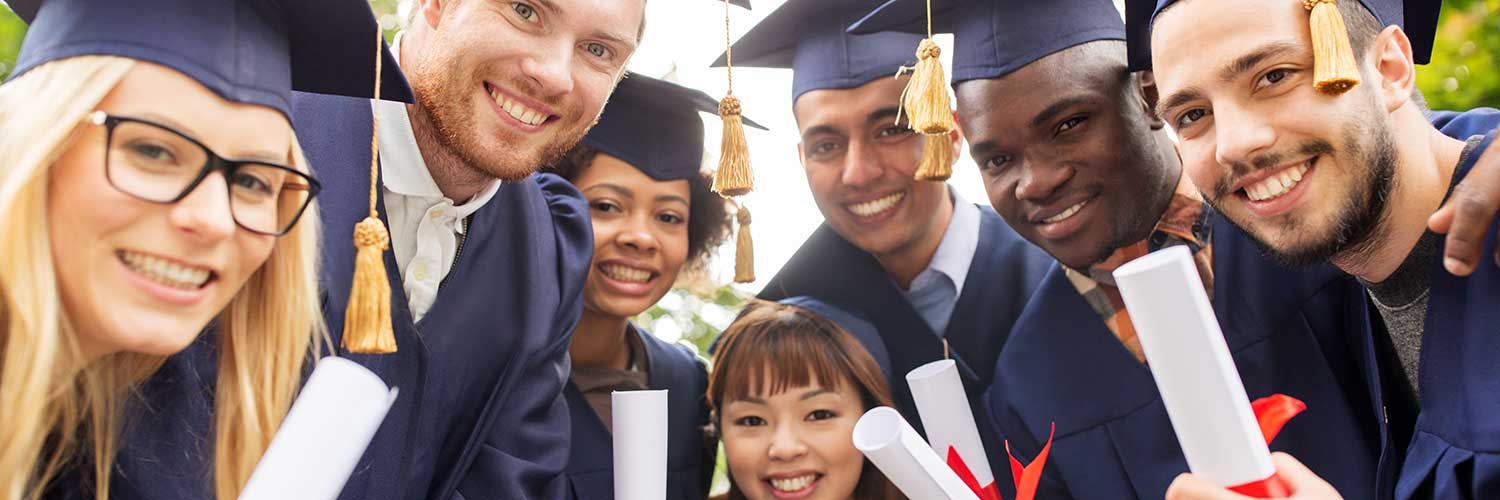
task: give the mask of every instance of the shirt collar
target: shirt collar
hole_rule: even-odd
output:
[[[422,156],[414,134],[405,103],[392,101],[372,100],[373,112],[380,125],[378,129],[383,186],[393,193],[411,197],[446,199],[432,177]],[[498,179],[470,199],[461,204],[455,203],[461,219],[482,207],[497,191],[500,183]],[[399,62],[403,32],[396,35],[391,47]]]
[[[1078,274],[1089,279],[1114,286],[1113,271],[1123,264],[1149,253],[1174,244],[1187,244],[1194,254],[1210,245],[1212,225],[1208,222],[1213,210],[1204,201],[1198,189],[1185,174],[1182,174],[1167,208],[1147,238],[1117,249],[1105,259],[1091,266],[1085,271],[1066,269],[1071,274]]]
[[[949,186],[948,191],[954,206],[953,215],[941,241],[927,269],[944,274],[954,283],[956,291],[961,294],[972,260],[977,250],[980,226],[980,215],[978,207],[968,202]]]

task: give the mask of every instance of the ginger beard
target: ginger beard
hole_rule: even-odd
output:
[[[507,79],[498,83],[543,102],[560,114],[547,119],[544,129],[533,134],[525,134],[499,122],[499,117],[481,120],[493,110],[493,100],[484,89],[482,74],[499,74],[503,72],[479,70],[467,74],[457,70],[465,66],[457,61],[460,51],[436,50],[431,58],[411,65],[407,73],[421,113],[431,125],[435,139],[472,169],[507,182],[521,180],[533,174],[542,166],[556,162],[584,137],[603,106],[602,101],[592,114],[586,113],[578,99],[538,97],[535,85],[523,79]]]

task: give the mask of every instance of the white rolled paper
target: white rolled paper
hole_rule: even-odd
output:
[[[954,360],[946,359],[925,364],[909,372],[906,376],[919,416],[924,426],[932,448],[940,458],[946,459],[950,447],[956,450],[982,488],[993,484],[994,480],[979,432]]]
[[[398,390],[387,387],[378,376],[353,361],[330,356],[320,360],[292,406],[240,495],[240,500],[321,499],[336,499],[396,398]]]
[[[1243,385],[1191,255],[1186,246],[1175,246],[1146,255],[1119,267],[1113,274],[1140,341],[1191,472],[1203,478],[1226,487],[1246,484],[1268,478],[1274,473],[1273,463]]]
[[[612,405],[613,483],[616,500],[663,500],[666,495],[668,428],[668,390],[644,390],[640,391],[616,391],[612,393]]]
[[[897,411],[889,407],[877,407],[865,413],[856,424],[853,433],[854,446],[873,462],[893,484],[912,500],[978,500],[978,498],[916,432]]]

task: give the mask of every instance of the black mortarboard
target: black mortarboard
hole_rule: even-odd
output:
[[[1441,5],[1441,0],[1357,0],[1384,26],[1396,25],[1403,28],[1410,40],[1414,60],[1418,64],[1429,63]],[[1151,31],[1155,16],[1162,10],[1173,4],[1177,0],[1126,0],[1127,21],[1129,36],[1130,65],[1133,70],[1151,69]]]
[[[846,33],[845,28],[878,4],[878,0],[789,0],[744,35],[732,47],[734,66],[773,68],[788,68],[793,70],[792,101],[809,91],[823,89],[843,89],[861,86],[875,79],[895,75],[901,66],[915,63],[914,51],[923,37],[906,33],[890,32],[856,35]],[[717,67],[726,65],[725,56],[721,57],[713,64]]]
[[[954,84],[967,80],[998,78],[1062,49],[1097,40],[1125,40],[1125,26],[1110,0],[931,0],[933,32],[946,32],[954,35],[952,80]],[[921,0],[889,0],[848,28],[852,34],[894,30],[912,33],[926,33],[926,3]]]
[[[9,0],[9,5],[30,26],[21,47],[13,79],[46,62],[80,55],[115,55],[160,64],[188,75],[227,100],[271,107],[289,116],[292,90],[372,98],[374,90],[374,41],[379,27],[366,0]],[[383,50],[381,99],[413,102],[412,93],[389,51]]]
[[[892,378],[892,371],[890,358],[883,341],[874,325],[862,315],[830,304],[810,296],[797,296],[779,300],[779,304],[795,306],[810,311],[831,321],[849,333],[857,340],[877,363],[888,380]]]
[[[702,91],[647,76],[631,73],[626,76],[617,87],[605,107],[598,123],[591,129],[583,140],[585,144],[628,163],[658,181],[688,179],[700,173],[704,157],[704,126],[699,112],[718,113],[718,101]],[[765,128],[747,119],[745,125],[765,130]]]

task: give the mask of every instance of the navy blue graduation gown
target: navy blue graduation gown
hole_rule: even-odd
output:
[[[370,369],[401,392],[340,496],[344,499],[566,498],[570,429],[563,389],[569,373],[567,350],[582,307],[581,291],[591,261],[592,231],[585,200],[569,183],[552,175],[539,175],[522,181],[504,183],[492,200],[471,217],[465,244],[427,316],[414,324],[393,253],[385,252],[385,265],[392,288],[392,310],[398,353],[381,355],[339,354]],[[211,332],[169,361],[144,387],[144,418],[135,418],[126,432],[112,488],[112,499],[199,499],[212,497],[212,408],[216,347]],[[293,122],[306,155],[325,187],[318,199],[323,229],[321,273],[325,318],[335,345],[339,344],[354,264],[353,225],[368,215],[371,109],[369,100],[297,93],[293,102]],[[74,474],[77,483],[91,481],[91,474]]]
[[[1189,470],[1149,369],[1129,353],[1071,284],[1060,265],[1055,265],[1022,315],[997,363],[995,380],[985,397],[995,427],[1023,463],[1036,456],[1056,422],[1056,433],[1044,471],[1038,499],[1160,499],[1175,476]],[[1253,399],[1280,392],[1305,401],[1309,408],[1288,423],[1270,447],[1299,457],[1351,499],[1371,498],[1379,440],[1358,365],[1350,349],[1368,335],[1364,289],[1358,282],[1328,265],[1297,271],[1280,268],[1261,254],[1245,235],[1221,217],[1214,216],[1213,239],[1215,290],[1212,304],[1249,396]],[[1007,465],[992,459],[997,474]]]
[[[689,348],[668,343],[632,325],[631,331],[642,340],[649,361],[648,386],[650,390],[668,390],[668,451],[667,500],[701,500],[707,497],[715,461],[714,449],[709,448],[703,430],[709,422],[709,411],[706,400],[707,376],[705,363]],[[581,500],[614,498],[612,466],[612,435],[575,386],[570,383],[565,390],[573,431],[571,453],[567,467],[572,497]]]
[[[1484,240],[1483,256],[1474,273],[1466,278],[1452,275],[1443,268],[1441,254],[1431,262],[1431,280],[1418,377],[1421,404],[1395,487],[1395,499],[1467,499],[1500,498],[1500,325],[1500,272],[1489,259],[1497,249],[1497,225],[1492,222]],[[1462,139],[1477,135],[1486,135],[1478,151],[1482,151],[1494,144],[1500,113],[1493,109],[1481,109],[1462,114],[1442,113],[1434,115],[1434,122],[1445,134]],[[1463,179],[1478,159],[1478,154],[1458,166],[1453,177]],[[1382,469],[1394,471],[1399,455],[1391,454]],[[1380,387],[1378,370],[1369,370],[1371,387]]]
[[[943,338],[948,341],[951,356],[957,363],[967,391],[974,401],[992,379],[993,365],[1017,316],[1043,276],[1052,258],[1014,233],[992,208],[981,206],[979,242],[968,273],[943,336],[932,330],[873,256],[857,248],[825,224],[819,227],[760,293],[759,298],[773,301],[800,295],[813,297],[838,307],[861,312],[877,329],[891,362],[891,386],[900,410],[920,432],[921,424],[904,375],[913,369],[944,357]]]

